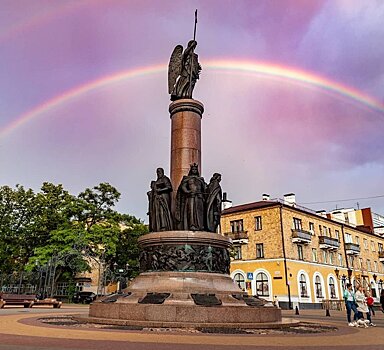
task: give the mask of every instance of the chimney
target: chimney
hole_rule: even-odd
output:
[[[288,193],[283,196],[284,200],[284,203],[288,205],[295,206],[296,204],[295,194],[293,193]]]
[[[318,210],[320,211],[316,211],[316,214],[323,217],[327,217],[327,215],[326,210]]]
[[[223,192],[222,203],[222,210],[224,210],[228,208],[232,207],[232,201],[228,200],[227,197],[227,193],[225,192]]]
[[[269,201],[270,199],[270,195],[268,194],[262,194],[262,200],[265,201]]]

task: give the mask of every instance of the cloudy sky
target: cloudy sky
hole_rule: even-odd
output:
[[[213,172],[223,173],[222,186],[236,205],[259,200],[263,192],[280,198],[286,193],[295,192],[298,203],[317,210],[347,207],[371,207],[377,212],[384,213],[384,1],[338,0],[260,0],[256,1],[194,0],[0,0],[0,185],[22,184],[37,190],[44,181],[61,183],[73,194],[103,182],[109,182],[123,194],[118,209],[146,220],[146,194],[157,167],[162,166],[169,175],[170,140],[169,97],[167,93],[167,67],[170,54],[177,44],[186,45],[193,35],[194,11],[198,9],[197,50],[203,70],[193,96],[206,106],[202,122],[203,175],[208,181]]]

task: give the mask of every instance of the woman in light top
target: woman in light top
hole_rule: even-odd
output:
[[[345,290],[344,291],[343,297],[345,301],[346,308],[347,314],[348,325],[353,327],[357,327],[358,313],[358,311],[356,307],[355,294],[353,291],[352,286],[350,283],[348,283]],[[352,309],[354,313],[354,322],[351,321],[351,313]]]

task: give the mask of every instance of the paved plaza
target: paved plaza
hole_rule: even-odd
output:
[[[101,350],[114,349],[153,349],[157,350],[176,349],[190,350],[205,349],[209,350],[226,349],[253,349],[258,348],[266,350],[273,349],[367,349],[384,350],[384,316],[383,312],[377,312],[374,321],[378,327],[358,328],[347,327],[344,312],[336,311],[331,311],[331,317],[325,317],[325,310],[301,310],[299,315],[295,315],[293,311],[283,311],[283,316],[298,319],[304,322],[314,322],[337,327],[337,331],[315,334],[259,334],[255,335],[239,334],[197,334],[185,331],[180,332],[170,331],[143,331],[85,328],[73,328],[43,324],[37,319],[44,317],[53,317],[62,315],[87,314],[89,306],[74,306],[66,305],[61,309],[53,309],[46,307],[27,309],[20,307],[8,307],[0,310],[0,349],[14,350],[83,349]]]

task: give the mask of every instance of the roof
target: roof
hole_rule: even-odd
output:
[[[320,219],[336,224],[346,226],[344,227],[349,228],[377,237],[381,237],[373,233],[368,231],[367,228],[360,226],[354,227],[348,224],[326,217],[320,215],[311,209],[296,205],[293,206],[288,204],[285,204],[283,200],[263,200],[259,201],[235,206],[225,209],[221,214],[224,215],[243,212],[256,209],[260,209],[272,207],[281,205],[286,208],[297,211],[302,212],[306,214],[309,214]]]
[[[226,209],[222,212],[222,215],[241,212],[250,210],[263,208],[267,207],[278,206],[280,203],[276,201],[270,201],[262,200],[264,201],[260,201],[241,205],[234,206]]]

